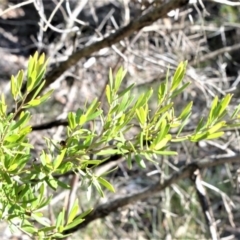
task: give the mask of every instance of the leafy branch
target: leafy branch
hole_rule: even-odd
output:
[[[63,237],[67,233],[71,233],[89,222],[133,201],[146,198],[155,192],[160,191],[179,180],[190,176],[194,170],[225,163],[226,159],[222,161],[198,161],[183,168],[168,178],[162,183],[157,183],[142,191],[131,196],[113,201],[94,210],[90,208],[78,216],[80,207],[77,198],[67,212],[64,206],[57,216],[55,222],[51,222],[42,209],[51,203],[52,197],[47,194],[48,189],[52,189],[53,193],[60,189],[70,189],[69,185],[64,182],[59,176],[74,172],[81,180],[81,189],[86,195],[88,200],[93,198],[92,193],[94,188],[102,198],[105,191],[115,192],[114,186],[108,181],[107,176],[111,171],[99,175],[95,174],[95,168],[115,155],[123,156],[130,169],[135,161],[140,168],[145,168],[147,160],[158,164],[158,156],[178,155],[176,151],[171,150],[171,143],[187,141],[196,142],[203,140],[219,138],[224,134],[224,128],[239,125],[240,107],[236,106],[232,113],[227,109],[233,95],[227,95],[221,99],[215,97],[207,117],[199,120],[195,130],[186,134],[181,133],[190,121],[193,103],[189,103],[176,115],[174,100],[177,96],[183,93],[190,83],[183,81],[187,66],[187,62],[180,63],[171,80],[167,77],[166,81],[159,84],[157,91],[158,96],[156,109],[151,111],[149,103],[154,91],[150,89],[143,93],[137,98],[133,95],[134,83],[123,90],[121,85],[126,73],[121,67],[114,77],[110,70],[109,79],[105,94],[108,104],[108,112],[104,113],[97,99],[84,108],[68,114],[67,138],[60,143],[46,137],[47,150],[42,150],[37,163],[31,161],[30,149],[34,148],[30,143],[28,137],[32,127],[29,123],[31,117],[30,108],[34,108],[47,101],[51,95],[52,89],[42,95],[38,96],[43,89],[45,84],[44,78],[47,65],[44,54],[40,55],[38,53],[30,57],[27,72],[21,71],[16,76],[11,78],[11,93],[16,105],[15,113],[8,114],[4,95],[2,94],[0,104],[0,211],[1,219],[7,221],[13,231],[16,227],[33,237],[40,238],[54,239]],[[131,131],[133,124],[138,126],[139,131],[132,135]],[[26,92],[21,91],[25,79]],[[228,162],[236,162],[239,158],[232,158]],[[93,127],[91,131],[87,126],[90,121]],[[171,130],[176,130],[177,134],[173,134]],[[100,122],[100,127],[95,126]],[[127,137],[130,133],[131,137]]]

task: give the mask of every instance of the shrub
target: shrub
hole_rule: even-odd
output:
[[[58,213],[54,224],[43,212],[42,208],[51,204],[52,196],[45,195],[48,187],[55,191],[62,189],[70,189],[69,185],[60,180],[59,176],[72,172],[80,175],[82,182],[81,188],[87,188],[87,200],[91,199],[91,192],[94,187],[103,198],[105,189],[114,192],[114,187],[106,178],[107,172],[100,176],[94,175],[94,169],[113,155],[122,155],[127,162],[130,169],[134,160],[141,168],[145,168],[145,161],[154,161],[158,155],[177,155],[176,151],[171,151],[171,143],[185,141],[197,142],[204,139],[213,139],[222,136],[225,128],[238,123],[240,106],[237,106],[232,114],[227,114],[227,107],[233,95],[228,94],[220,100],[215,96],[208,116],[201,118],[194,131],[184,135],[182,131],[189,121],[193,103],[187,103],[178,116],[175,115],[175,108],[173,100],[187,88],[190,83],[184,83],[183,79],[186,70],[187,62],[181,62],[177,69],[171,81],[167,76],[166,81],[159,84],[157,109],[153,112],[150,111],[148,102],[154,92],[151,88],[136,99],[132,93],[134,83],[120,92],[120,87],[126,72],[121,68],[114,78],[110,70],[109,83],[106,88],[106,97],[108,104],[108,112],[104,113],[99,102],[95,100],[87,107],[68,114],[67,138],[59,144],[52,139],[46,139],[47,150],[42,150],[39,160],[34,161],[30,151],[34,147],[29,143],[28,136],[31,131],[31,126],[29,122],[31,117],[30,108],[34,108],[48,100],[51,95],[52,90],[42,95],[40,94],[44,88],[45,81],[43,79],[45,75],[47,62],[43,53],[40,57],[37,53],[30,57],[26,75],[22,69],[16,76],[11,78],[11,92],[15,105],[15,110],[9,114],[4,94],[1,95],[0,108],[0,197],[0,216],[2,220],[7,221],[13,232],[17,228],[32,237],[54,239],[63,237],[65,233],[83,222],[93,208],[87,210],[79,215],[79,204],[77,198],[68,213],[64,208]],[[134,124],[140,127],[138,133],[130,138],[126,137]],[[94,123],[101,122],[101,130],[96,127],[90,130],[86,124],[90,122]]]

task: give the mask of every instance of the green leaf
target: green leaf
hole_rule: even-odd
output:
[[[33,70],[30,75],[30,76],[27,80],[27,92],[29,93],[33,90],[37,75],[37,71],[35,70]]]
[[[65,148],[61,150],[61,154],[57,156],[56,160],[53,162],[53,166],[55,170],[59,167],[63,160],[67,150],[67,148]]]
[[[59,214],[57,218],[56,225],[57,230],[58,228],[63,227],[64,223],[65,210],[63,209]]]
[[[80,117],[82,116],[83,112],[83,110],[79,108],[78,108],[76,112],[76,121],[78,125],[80,122]]]
[[[64,174],[64,173],[68,172],[73,169],[73,163],[69,162],[64,162],[63,164],[63,161],[58,170],[58,171],[60,174]]]
[[[109,80],[110,86],[109,84],[110,88],[111,92],[113,89],[113,75],[112,70],[110,67],[109,74]]]
[[[185,117],[184,121],[182,122],[180,126],[176,136],[179,137],[180,133],[181,133],[183,128],[186,126],[191,115],[191,112],[188,112],[190,113],[186,116]]]
[[[36,67],[38,72],[40,72],[42,68],[43,64],[44,66],[45,59],[45,55],[43,52],[40,57],[38,59],[37,63],[37,67]]]
[[[17,78],[17,87],[18,93],[21,97],[21,91],[23,80],[24,75],[24,71],[22,70],[21,69],[18,73]]]
[[[192,109],[193,102],[190,102],[184,109],[180,115],[179,118],[180,119],[184,121],[186,118],[187,117],[189,117],[189,115]]]
[[[17,169],[18,168],[18,164],[16,163],[12,164],[11,164],[7,170],[10,172],[11,172]]]
[[[130,105],[133,100],[133,97],[131,97],[130,98],[129,93],[128,93],[124,95],[122,100],[119,105],[117,111],[117,113],[124,112],[129,105]]]
[[[71,186],[70,185],[65,183],[65,182],[58,180],[57,181],[58,185],[64,189],[68,189],[67,190],[71,189]],[[70,169],[73,170],[73,168]]]
[[[117,170],[118,169],[118,165],[117,167],[110,169],[112,170],[107,171],[102,174],[101,173],[101,177],[106,176],[111,173]]]
[[[34,61],[36,64],[39,57],[39,52],[38,54],[37,50],[33,56]]]
[[[59,233],[55,233],[51,235],[51,239],[55,239],[64,238],[64,239],[69,236],[72,234],[70,234],[64,235]],[[64,230],[63,228],[62,231]]]
[[[186,82],[188,83],[183,84],[183,86],[178,89],[177,89],[174,91],[173,92],[171,95],[171,99],[172,99],[181,93],[189,86],[191,82]]]
[[[22,108],[24,108],[35,107],[41,104],[41,102],[39,98],[35,98],[37,99],[34,99],[28,102],[28,104]]]
[[[46,81],[45,80],[43,81],[42,82],[34,92],[34,94],[31,100],[35,99],[43,88],[45,84]]]
[[[164,151],[166,150],[163,151],[159,150],[161,151],[157,150],[153,150],[154,153],[161,155],[171,156],[176,155],[174,156],[178,155],[178,153],[174,151]]]
[[[135,155],[135,158],[138,165],[143,169],[147,168],[146,167],[145,163],[141,156],[140,157],[137,153],[137,155]]]
[[[95,113],[96,109],[98,108],[100,104],[96,98],[88,108],[86,113],[85,114],[87,118],[94,113]]]
[[[127,156],[127,164],[129,169],[131,170],[132,168],[132,160],[131,153],[128,153]]]
[[[40,209],[50,204],[51,200],[52,200],[52,196],[48,197],[50,198],[45,198],[40,201],[38,207]]]
[[[218,113],[219,117],[225,110],[228,106],[232,98],[233,94],[227,94],[222,100],[220,103],[220,108]]]
[[[39,189],[39,191],[40,197],[39,195],[40,202],[42,200],[46,189],[43,183],[42,183]]]
[[[101,197],[104,197],[104,194],[100,185],[98,181],[95,177],[93,177],[92,182],[95,187],[96,188],[98,192]]]
[[[220,137],[225,134],[223,133],[225,132],[217,132],[207,135],[206,139],[208,139],[206,140],[215,139]]]
[[[44,151],[43,150],[40,156],[41,164],[42,162],[43,166],[50,165],[52,161],[51,160],[51,156],[47,154],[46,155]]]
[[[47,92],[39,98],[41,104],[45,102],[45,101],[49,99],[52,94],[54,90],[50,90]]]
[[[7,184],[11,185],[12,183],[12,181],[8,174],[5,172],[1,172],[1,176],[7,183]]]
[[[78,216],[75,220],[78,219],[82,219],[86,216],[92,212],[93,208],[91,208],[87,210],[79,215]]]
[[[11,78],[11,93],[15,101],[17,97],[17,91],[18,93],[17,89],[17,85],[15,77],[12,75]]]
[[[6,116],[7,106],[5,102],[5,98],[3,93],[1,94],[0,109],[0,115],[1,117],[5,117]]]
[[[223,127],[226,126],[226,122],[225,121],[221,121],[223,122],[220,122],[209,128],[211,129],[208,130],[208,134],[211,134],[217,131]]]
[[[123,70],[122,66],[118,71],[115,78],[114,91],[117,92],[118,92],[120,86],[122,82],[122,81],[124,78],[127,72],[126,70]]]
[[[18,134],[12,134],[9,136],[5,137],[5,141],[6,141],[11,143],[19,141],[18,140],[21,136]]]
[[[72,221],[74,222],[72,222],[63,228],[64,231],[68,230],[75,227],[75,226],[80,225],[83,221],[84,223],[84,219],[83,219],[79,217],[77,217],[77,218]]]
[[[239,113],[240,107],[240,103],[235,109],[231,116],[231,119],[234,119],[237,115]]]
[[[130,90],[136,85],[134,83],[132,84],[128,87],[122,91],[118,94],[118,98],[122,97],[123,96],[128,92],[130,92]]]
[[[101,115],[103,111],[101,110],[100,110],[96,111],[97,112],[90,114],[92,115],[88,115],[86,121],[90,121],[97,118],[97,117]]]
[[[152,88],[150,89],[139,97],[137,102],[135,104],[133,110],[137,108],[139,108],[145,105],[148,101],[152,95],[153,94],[153,90]]]
[[[51,93],[52,95],[53,90],[49,90],[48,92],[41,97],[39,96],[34,99],[32,97],[32,101],[31,99],[27,104],[28,105],[24,105],[23,108],[35,107],[43,103],[50,98]]]
[[[79,123],[79,125],[83,125],[87,120],[87,116],[84,114],[85,115],[81,115]]]
[[[78,199],[76,199],[72,207],[68,216],[67,225],[73,221],[73,220],[76,216],[79,210],[79,208]]]
[[[166,82],[162,82],[159,87],[158,90],[158,104],[160,105],[164,100],[167,93],[167,86]]]
[[[99,156],[104,155],[111,155],[118,154],[122,153],[118,150],[120,149],[104,149],[102,150],[101,150],[95,154]],[[127,150],[123,150],[124,154],[125,153],[129,152]]]
[[[178,66],[173,77],[172,84],[170,91],[172,92],[173,91],[179,86],[182,81],[186,71],[187,62],[185,61],[186,62],[181,62]]]
[[[46,218],[44,218],[40,216],[37,216],[39,215],[35,212],[36,213],[32,214],[32,216],[37,222],[46,227],[50,227],[49,221],[48,223],[45,219]]]
[[[39,85],[43,78],[45,74],[47,65],[48,64],[48,60],[47,59],[46,62],[45,60],[45,54],[43,53],[36,62],[37,64],[36,69],[37,73],[36,80],[34,85],[34,89],[35,88]]]
[[[33,234],[37,232],[38,231],[37,228],[33,227],[35,226],[29,225],[22,225],[21,228],[23,230],[26,232]]]
[[[68,122],[69,126],[72,130],[76,128],[77,124],[76,123],[76,114],[72,112],[69,112],[68,115]]]
[[[106,95],[109,105],[112,103],[112,97],[111,90],[109,85],[107,85],[106,88]]]
[[[198,133],[201,129],[202,131],[202,129],[204,126],[203,117],[202,117],[199,122],[195,131],[195,133]]]
[[[105,187],[110,191],[113,192],[115,192],[115,190],[113,186],[105,179],[101,177],[98,177],[97,179],[99,183]]]
[[[49,187],[50,187],[54,190],[56,190],[58,186],[58,181],[53,178],[54,177],[50,177],[46,179],[46,181]]]
[[[14,130],[20,127],[20,126],[22,127],[28,122],[29,122],[31,116],[29,112],[21,112],[20,118],[19,121],[18,121],[9,129],[13,131]]]
[[[33,70],[35,67],[35,62],[33,57],[31,55],[28,62],[28,66],[27,79],[30,79],[31,74]]]
[[[139,121],[142,126],[145,126],[143,125],[147,122],[146,121],[147,114],[144,108],[142,107],[138,108],[140,109],[136,109],[136,113]]]
[[[199,133],[194,135],[190,137],[190,141],[194,142],[198,142],[198,141],[206,139],[208,134],[206,133],[208,132],[203,132],[205,133]]]
[[[54,230],[55,228],[55,226],[51,226],[49,227],[43,227],[38,229],[39,232],[43,232],[46,233]]]
[[[213,100],[211,108],[207,122],[207,125],[209,125],[216,119],[218,112],[217,114],[218,100],[218,96],[215,96],[214,100]]]
[[[154,140],[153,145],[155,145],[163,139],[165,138],[169,131],[170,127],[171,126],[167,123],[166,119],[162,119],[161,122],[160,127],[159,127],[157,136]]]
[[[162,140],[156,143],[157,144],[152,147],[151,145],[151,149],[158,150],[159,150],[166,146],[169,141],[171,140],[172,136],[169,134],[167,134]]]
[[[168,105],[164,106],[157,111],[157,113],[158,115],[166,112],[173,106],[173,103],[169,103],[171,104],[166,104]]]

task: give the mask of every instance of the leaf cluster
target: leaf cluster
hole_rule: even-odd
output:
[[[42,209],[51,203],[52,197],[46,194],[49,186],[54,192],[60,188],[69,189],[69,185],[60,180],[59,176],[72,172],[80,175],[82,183],[81,187],[85,187],[88,201],[92,198],[92,191],[94,187],[102,198],[105,189],[114,192],[114,187],[106,178],[107,172],[99,176],[94,173],[94,169],[113,155],[120,155],[124,157],[131,169],[134,160],[142,169],[146,166],[146,161],[156,162],[159,155],[177,155],[177,152],[171,151],[171,142],[190,141],[194,142],[221,137],[224,133],[224,128],[238,125],[239,113],[240,106],[237,106],[233,113],[229,115],[227,109],[233,95],[226,95],[221,101],[215,96],[208,116],[199,120],[194,132],[185,134],[183,130],[190,120],[193,103],[187,103],[177,117],[175,113],[174,99],[186,90],[190,82],[184,82],[184,76],[186,71],[187,63],[182,61],[179,65],[170,81],[167,73],[165,81],[159,84],[157,91],[158,97],[157,107],[154,111],[149,108],[149,101],[153,94],[153,89],[148,90],[136,98],[133,93],[134,83],[122,91],[120,87],[126,73],[121,67],[114,78],[111,69],[109,75],[109,83],[106,88],[106,98],[108,105],[107,111],[105,113],[97,99],[83,109],[68,113],[67,138],[60,143],[52,139],[46,138],[47,151],[42,150],[38,163],[33,161],[30,151],[34,147],[29,142],[28,136],[31,131],[30,119],[31,115],[29,108],[34,108],[48,100],[51,95],[52,89],[39,97],[45,83],[44,78],[47,65],[44,54],[40,55],[38,53],[30,57],[26,73],[22,70],[15,76],[11,76],[11,93],[15,103],[15,113],[7,114],[7,104],[2,93],[0,103],[0,218],[8,222],[13,232],[17,228],[29,235],[41,239],[54,239],[64,237],[63,232],[70,229],[83,222],[92,209],[86,211],[79,215],[79,204],[77,198],[68,214],[64,208],[58,214],[55,223],[52,223]],[[27,87],[25,93],[21,91],[25,79]],[[138,130],[135,134],[131,134],[133,126],[137,126]],[[29,101],[28,96],[34,91],[33,95]]]

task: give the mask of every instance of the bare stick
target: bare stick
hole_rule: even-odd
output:
[[[44,88],[48,87],[51,84],[63,74],[67,70],[73,66],[76,65],[79,60],[85,57],[89,56],[93,53],[102,49],[106,47],[110,47],[114,44],[127,37],[134,33],[136,31],[138,31],[144,27],[150,25],[154,22],[159,19],[167,16],[168,12],[175,9],[182,7],[188,4],[189,0],[172,0],[167,3],[157,7],[136,19],[132,21],[126,26],[119,29],[105,38],[100,41],[96,42],[77,51],[69,57],[69,59],[63,62],[58,66],[54,67],[53,71],[50,71],[46,78],[46,82]],[[29,96],[29,100],[34,93],[33,91]]]
[[[21,7],[35,2],[35,0],[27,0],[29,1],[25,1],[21,3],[14,5],[8,8],[7,9],[0,13],[0,17],[1,16],[12,10],[17,9],[15,8],[20,8]]]
[[[81,229],[87,226],[91,222],[97,219],[106,217],[106,216],[115,211],[119,208],[135,202],[137,201],[146,199],[161,191],[175,183],[179,182],[179,181],[192,176],[194,172],[198,169],[203,169],[221,165],[227,163],[232,163],[240,161],[240,155],[235,156],[223,158],[207,159],[196,161],[187,165],[171,175],[170,177],[166,179],[162,182],[159,181],[144,189],[138,192],[128,195],[124,197],[112,200],[106,203],[99,206],[86,217],[84,222],[69,230],[63,234],[72,233]]]
[[[201,175],[199,169],[193,172],[192,179],[195,184],[195,186],[198,197],[202,210],[203,213],[206,220],[206,223],[209,229],[209,231],[213,240],[219,240],[219,238],[213,212],[211,206],[209,198],[205,189],[202,183]]]

